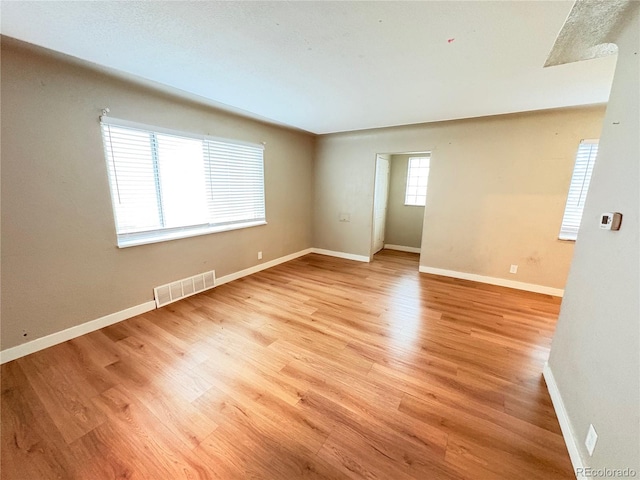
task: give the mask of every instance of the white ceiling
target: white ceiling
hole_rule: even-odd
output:
[[[181,2],[159,1],[1,2],[1,29],[3,34],[203,97],[209,102],[226,105],[256,116],[316,133],[323,133],[607,102],[615,63],[615,56],[548,68],[542,67],[574,2],[570,1],[485,1],[359,2],[341,1],[287,2],[283,1]]]

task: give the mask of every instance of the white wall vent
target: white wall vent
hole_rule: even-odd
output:
[[[156,304],[158,308],[181,299],[215,287],[215,271],[210,271],[154,288],[154,293]]]

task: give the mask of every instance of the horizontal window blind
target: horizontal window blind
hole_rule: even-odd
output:
[[[559,238],[566,240],[576,240],[583,214],[584,207],[595,162],[598,150],[598,140],[583,140],[579,145],[572,177],[570,185],[560,231]]]
[[[102,117],[101,124],[119,246],[146,243],[185,236],[181,232],[205,233],[266,223],[264,184],[264,146],[173,131]]]
[[[214,140],[205,140],[205,154],[207,170],[206,176],[209,194],[208,203],[209,218],[212,224],[221,225],[242,221],[265,221],[265,213],[263,151],[262,147],[254,147],[243,145],[236,145]]]

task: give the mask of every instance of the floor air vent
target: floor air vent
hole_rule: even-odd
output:
[[[154,293],[156,304],[158,308],[181,299],[215,287],[215,271],[210,271],[154,288]]]

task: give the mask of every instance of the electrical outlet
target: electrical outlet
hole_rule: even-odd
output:
[[[518,265],[512,264],[510,267],[510,273],[512,274],[516,274],[518,269]]]
[[[590,424],[588,432],[585,441],[585,445],[590,456],[592,456],[597,442],[598,436],[592,424]]]
[[[257,254],[258,261],[259,259],[260,261],[263,257],[262,251],[259,251]]]

